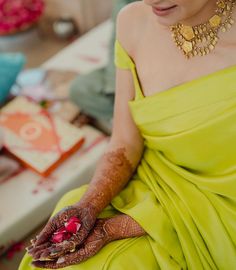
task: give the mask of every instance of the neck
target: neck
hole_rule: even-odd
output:
[[[207,22],[215,13],[216,5],[216,0],[209,0],[202,8],[198,13],[193,16],[190,17],[185,19],[186,20],[179,22],[185,25],[188,25],[193,26]]]

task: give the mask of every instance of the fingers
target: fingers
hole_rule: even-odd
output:
[[[93,227],[94,222],[91,215],[89,215],[86,210],[87,215],[81,215],[80,211],[78,208],[71,206],[61,209],[55,216],[50,219],[44,228],[41,232],[32,246],[28,247],[28,251],[35,261],[42,261],[50,259],[50,260],[58,258],[68,253],[69,252],[73,252],[77,246],[83,243],[92,227]],[[56,231],[63,227],[68,220],[72,217],[78,217],[83,216],[84,218],[80,228],[77,234],[73,234],[70,238],[60,243],[53,243],[52,237]]]
[[[67,242],[69,241],[65,241],[65,243],[55,244],[48,242],[39,246],[38,246],[31,248],[27,248],[28,252],[33,258],[35,260],[51,260],[65,254],[64,249],[69,249],[72,245],[74,248],[74,244],[71,244]]]
[[[76,246],[78,246],[83,243],[84,239],[85,240],[89,233],[89,231],[82,225],[78,233],[77,233],[73,235],[72,236],[69,240],[69,241],[74,242]]]
[[[31,250],[31,254],[34,259],[37,260],[43,260],[46,258],[50,259],[54,259],[58,258],[67,253],[72,252],[74,251],[76,247],[80,245],[88,235],[88,231],[84,228],[82,226],[78,234],[72,236],[70,239],[57,244],[41,245],[41,247]],[[37,251],[37,254],[33,253]]]
[[[29,245],[31,246],[28,246],[24,249],[26,249],[28,253],[36,246],[32,245]]]
[[[39,235],[35,243],[35,245],[40,245],[50,240],[50,238],[55,231],[65,224],[65,222],[67,222],[70,217],[74,216],[78,216],[78,209],[72,206],[68,206],[60,210],[54,217],[50,218],[50,219],[44,228]]]
[[[40,257],[43,251],[51,245],[52,244],[48,242],[39,246],[32,246],[34,247],[30,248],[31,247],[27,248],[28,253],[36,260],[38,260]]]
[[[50,260],[58,258],[66,254],[66,253],[75,251],[76,245],[74,242],[68,240],[58,244],[53,244],[48,242],[46,243],[31,249],[27,252],[33,257],[34,260],[38,260],[42,261],[50,259]]]
[[[37,267],[51,269],[57,269],[80,263],[88,259],[96,254],[106,243],[106,239],[104,238],[104,234],[102,230],[102,224],[104,223],[97,222],[97,224],[93,230],[84,242],[84,243],[80,249],[72,253],[67,254],[59,257],[58,260],[48,261],[35,261],[34,260],[33,265]],[[41,258],[45,256],[45,257],[49,256],[45,253],[41,254]],[[58,246],[57,246],[54,251],[56,251],[58,256]],[[69,243],[71,241],[67,241],[69,245]]]
[[[37,241],[36,239],[35,245],[38,246],[44,243],[49,240],[54,231],[56,231],[57,227],[55,223],[54,224],[54,219],[50,219],[46,225],[43,229],[38,236]]]
[[[30,241],[32,245],[35,245],[36,241],[38,236],[35,236],[37,237],[30,240]]]
[[[40,260],[44,260],[44,258],[54,259],[58,258],[63,255],[67,253],[67,252],[74,251],[76,246],[75,247],[75,243],[70,241],[65,241],[59,244],[53,245],[45,250],[41,255]]]
[[[31,244],[32,245],[28,246],[25,248],[28,253],[30,254],[30,253],[35,247],[36,238],[34,238],[30,240]]]
[[[55,263],[57,262],[45,261],[33,261],[32,264],[34,267],[40,268],[53,269],[57,269],[59,268],[57,264]]]
[[[30,240],[31,244],[30,246],[26,247],[27,252],[28,251],[32,249],[33,248],[34,248],[36,240],[36,238],[34,238]]]
[[[87,247],[84,247],[75,252],[66,255],[62,257],[58,258],[58,260],[50,261],[33,261],[32,264],[33,266],[41,268],[53,269],[57,269],[66,267],[72,265],[80,263],[86,260],[92,256],[96,253],[96,250],[91,250]]]

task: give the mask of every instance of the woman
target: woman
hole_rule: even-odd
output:
[[[20,270],[33,269],[29,264],[33,258],[33,265],[42,268],[61,268],[67,266],[70,270],[105,269],[197,269],[236,269],[236,148],[235,144],[236,98],[236,29],[233,19],[236,14],[235,1],[197,0],[146,0],[128,5],[118,15],[116,51],[117,78],[114,126],[111,140],[107,150],[96,171],[89,187],[83,187],[66,194],[58,204],[55,213],[62,209],[47,224],[28,251],[32,257],[27,255],[21,263]],[[81,218],[82,225],[78,232],[69,239],[58,244],[52,244],[52,236],[74,216]]]

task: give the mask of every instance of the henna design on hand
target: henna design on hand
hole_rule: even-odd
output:
[[[78,203],[71,207],[61,210],[56,216],[49,220],[49,221],[39,236],[35,244],[35,247],[30,249],[29,254],[31,254],[34,260],[38,260],[53,259],[61,257],[64,254],[73,249],[84,241],[87,236],[94,225],[97,216],[124,187],[132,175],[134,169],[126,156],[126,149],[124,148],[117,148],[116,150],[105,153],[97,167],[96,171],[87,191]],[[50,244],[50,246],[45,248],[44,244],[49,241],[52,234],[64,224],[70,216],[77,216],[82,222],[82,226],[78,233],[68,240],[58,244]]]
[[[93,229],[90,233],[88,237],[80,248],[73,253],[67,254],[61,257],[56,261],[35,261],[32,263],[34,266],[42,268],[55,269],[66,267],[74,264],[78,264],[88,259],[93,256],[107,244],[112,241],[119,239],[141,236],[146,234],[144,230],[140,226],[137,222],[130,217],[126,215],[120,215],[112,218],[104,219],[98,219]]]
[[[128,238],[135,237],[139,237],[145,235],[146,233],[140,225],[133,219],[130,216],[126,215],[118,215],[114,217],[106,220],[103,227],[109,237],[109,241],[113,241],[115,240]]]
[[[57,258],[70,251],[83,242],[87,236],[94,225],[96,220],[96,216],[93,207],[85,208],[80,207],[78,206],[71,206],[63,209],[50,219],[38,237],[35,243],[31,246],[27,248],[28,252],[33,258],[35,260],[48,260]],[[63,226],[65,222],[69,220],[72,217],[78,217],[81,221],[81,228],[77,233],[72,235],[72,237],[68,240],[60,243],[54,244],[49,240],[54,232]]]

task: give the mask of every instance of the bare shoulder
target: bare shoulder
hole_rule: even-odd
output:
[[[134,48],[136,43],[137,43],[140,38],[140,34],[144,28],[145,24],[145,18],[147,15],[147,8],[143,1],[138,1],[127,5],[121,9],[117,17],[116,26],[117,34],[117,38],[126,50],[132,55],[132,48]]]

